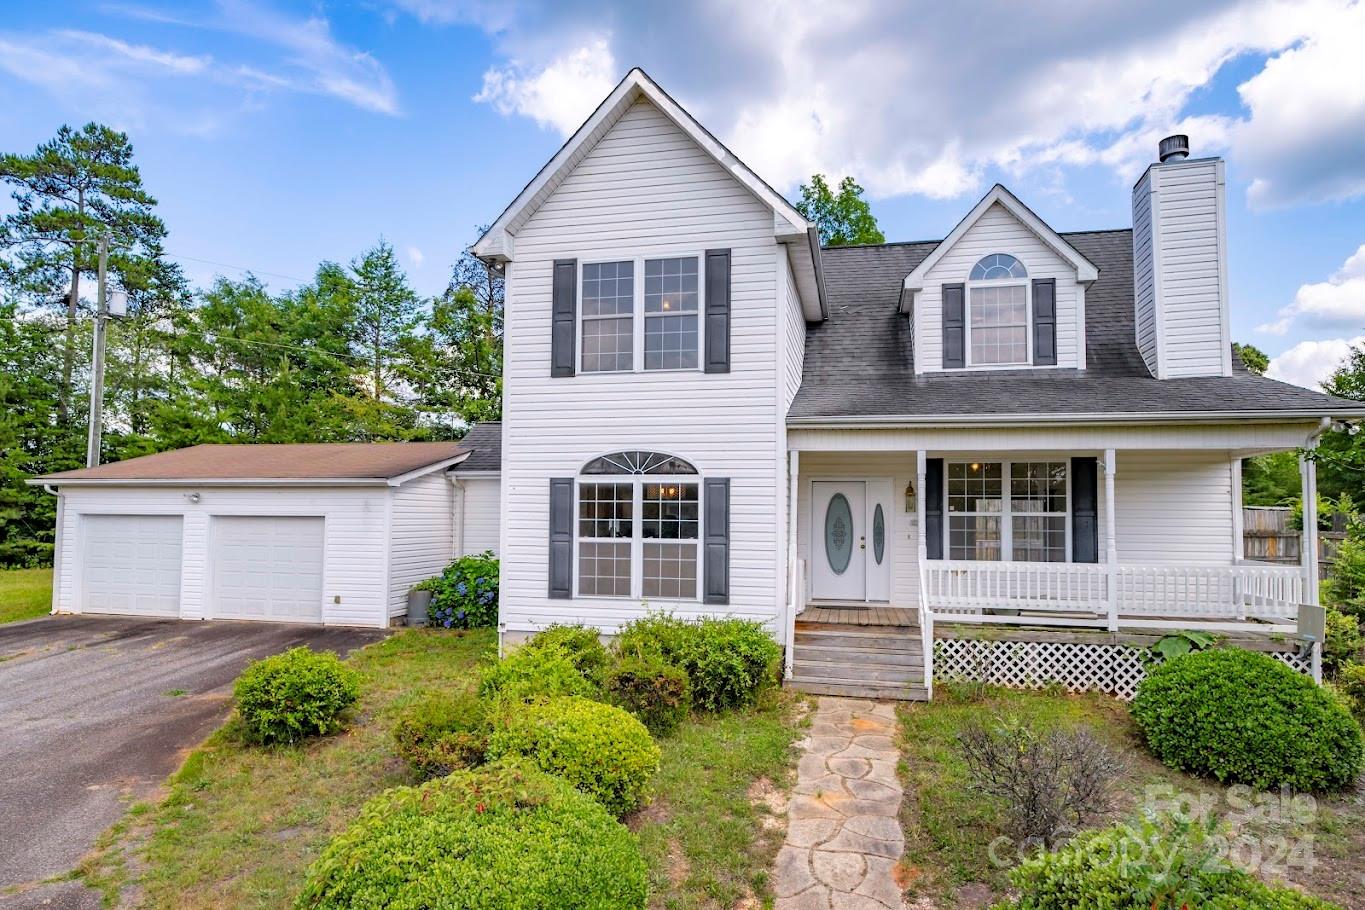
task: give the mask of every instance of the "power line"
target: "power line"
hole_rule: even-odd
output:
[[[212,260],[178,254],[170,251],[165,251],[166,255],[178,260],[190,261],[232,269],[246,273],[279,278],[306,284],[312,280],[243,266]]]

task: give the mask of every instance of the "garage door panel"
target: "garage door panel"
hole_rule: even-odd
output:
[[[217,618],[250,619],[320,623],[322,608],[324,522],[321,517],[241,516],[218,516],[213,519],[212,542],[212,588],[213,616]]]
[[[84,612],[166,616],[180,616],[181,562],[183,543],[183,522],[180,516],[150,515],[83,515],[82,519],[81,562],[81,608]]]

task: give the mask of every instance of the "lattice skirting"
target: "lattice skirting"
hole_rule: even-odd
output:
[[[935,677],[939,679],[981,682],[1009,687],[1039,689],[1058,684],[1070,691],[1098,691],[1131,701],[1146,672],[1146,665],[1151,653],[1149,649],[1123,645],[1068,642],[952,638],[935,641]],[[1273,656],[1298,672],[1312,674],[1312,658],[1291,652],[1271,652]]]

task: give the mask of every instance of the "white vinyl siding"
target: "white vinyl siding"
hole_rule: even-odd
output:
[[[1134,189],[1134,269],[1138,347],[1158,378],[1228,375],[1231,363],[1227,305],[1226,230],[1224,207],[1224,164],[1219,158],[1173,162],[1151,167]]]
[[[985,255],[1003,253],[1016,257],[1027,270],[1029,280],[1053,278],[1056,283],[1056,321],[1057,367],[1078,367],[1081,348],[1078,337],[1079,308],[1083,298],[1076,280],[1076,269],[998,203],[991,206],[943,256],[925,276],[923,289],[916,296],[914,322],[916,372],[937,372],[942,370],[942,284],[966,283],[972,267]]]
[[[772,622],[777,619],[779,530],[780,395],[778,382],[777,255],[772,212],[651,104],[642,101],[631,106],[517,232],[515,260],[509,265],[504,399],[502,617],[511,630],[558,621],[582,621],[610,629],[642,612],[639,601],[588,597],[552,601],[547,595],[549,480],[556,477],[576,477],[587,460],[609,452],[640,449],[671,453],[691,462],[702,476],[731,478],[731,603],[718,610]],[[551,269],[555,259],[575,258],[581,262],[684,256],[719,247],[732,250],[730,373],[683,371],[550,378]],[[717,611],[697,603],[657,600],[650,608],[676,608],[684,616]]]
[[[1120,562],[1130,564],[1155,564],[1228,565],[1234,555],[1231,466],[1226,452],[1121,452],[1117,453],[1116,491],[1116,535]]]
[[[803,372],[806,324],[795,280],[785,248],[778,255],[779,298],[778,303],[781,320],[782,350],[782,414],[785,415],[800,388]]]
[[[478,554],[487,551],[499,552],[500,502],[500,484],[497,478],[470,478],[461,480],[461,500],[458,510],[462,527],[458,555]]]
[[[405,613],[408,592],[416,583],[440,573],[452,559],[452,536],[454,532],[454,490],[444,471],[438,471],[406,482],[392,492],[390,606],[390,616]]]

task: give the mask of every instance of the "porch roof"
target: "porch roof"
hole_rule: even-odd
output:
[[[1086,292],[1087,370],[1024,370],[914,375],[911,321],[897,311],[904,278],[938,246],[938,241],[830,248],[822,252],[831,312],[827,322],[807,325],[803,382],[787,416],[794,424],[844,418],[988,417],[994,416],[1074,418],[1096,416],[1141,419],[1177,414],[1187,420],[1215,414],[1270,418],[1293,416],[1365,416],[1365,405],[1252,374],[1234,357],[1233,376],[1157,380],[1151,376],[1135,344],[1131,229],[1062,234],[1065,239],[1099,268],[1099,277]]]

